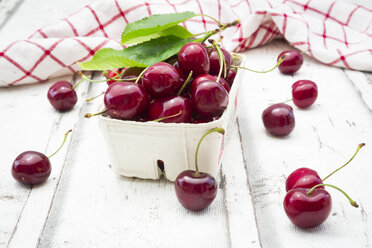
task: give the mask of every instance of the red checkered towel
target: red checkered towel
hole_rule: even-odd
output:
[[[87,60],[100,48],[105,47],[121,49],[120,36],[126,24],[152,14],[191,11],[207,14],[216,18],[221,22],[230,22],[236,19],[241,19],[240,25],[224,31],[223,46],[232,51],[237,52],[267,43],[277,37],[284,37],[291,45],[325,64],[359,70],[372,71],[372,10],[360,6],[332,0],[180,0],[101,0],[54,24],[38,30],[26,40],[19,40],[10,44],[0,45],[0,86],[8,86],[39,82],[55,76],[76,72],[79,68],[76,63]],[[193,33],[197,33],[216,28],[215,22],[203,17],[196,17],[182,24]]]

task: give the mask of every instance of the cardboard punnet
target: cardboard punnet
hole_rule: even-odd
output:
[[[195,153],[198,142],[204,133],[213,128],[217,127],[221,127],[225,129],[225,134],[212,133],[206,137],[200,147],[198,159],[199,170],[203,172],[209,173],[214,176],[218,175],[223,155],[225,146],[229,139],[230,132],[236,118],[236,113],[238,101],[238,93],[243,79],[241,70],[239,70],[229,93],[229,102],[227,107],[220,119],[212,122],[199,124],[178,123],[145,122],[125,121],[111,118],[107,115],[101,115],[99,118],[99,125],[103,133],[107,148],[112,169],[118,174],[130,177],[135,177],[147,179],[158,179],[163,175],[169,180],[174,181],[180,172],[184,170],[195,170]],[[237,65],[244,64],[245,57],[238,54],[233,54],[233,64]],[[158,160],[164,161],[164,167],[163,172],[158,165]]]

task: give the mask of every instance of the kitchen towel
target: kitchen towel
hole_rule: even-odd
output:
[[[241,24],[224,31],[222,45],[230,51],[238,52],[267,43],[276,38],[284,38],[289,44],[321,62],[328,65],[343,67],[356,70],[372,71],[372,11],[362,6],[331,0],[146,0],[100,0],[57,22],[38,30],[27,39],[14,41],[10,44],[0,44],[0,86],[12,86],[31,83],[40,82],[53,77],[76,72],[79,68],[76,62],[89,60],[98,49],[105,47],[121,49],[120,36],[126,24],[153,14],[168,13],[191,11],[212,16],[224,24],[240,18]],[[216,23],[207,17],[199,16],[187,21],[183,25],[193,33],[198,33],[216,28]]]

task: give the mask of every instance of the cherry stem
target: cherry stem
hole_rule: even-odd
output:
[[[224,25],[216,19],[211,16],[204,14],[198,14],[195,16],[202,16],[207,17],[211,19],[217,23],[219,27],[223,27]]]
[[[344,191],[337,187],[333,185],[329,184],[319,184],[315,186],[310,189],[307,193],[308,196],[310,196],[316,188],[323,186],[326,186],[331,187],[339,191],[343,194],[345,195],[345,196],[349,201],[352,206],[357,208],[359,207],[357,203],[349,197],[349,195],[344,192]]]
[[[94,116],[100,115],[106,112],[108,110],[105,110],[94,114],[88,113],[87,112],[84,116],[84,118],[90,118]]]
[[[181,95],[183,91],[186,87],[190,81],[191,77],[192,77],[193,71],[190,71],[190,72],[187,78],[184,83],[180,89],[177,94],[177,96],[180,96]]]
[[[74,91],[75,89],[78,85],[80,85],[84,80],[85,82],[86,78],[89,78],[85,76],[85,78],[83,78],[77,83],[73,86]]]
[[[61,148],[62,148],[65,143],[66,140],[69,133],[73,131],[72,130],[68,130],[64,135],[64,139],[62,143],[58,149],[52,154],[49,156],[47,157],[49,158],[53,157],[56,153],[58,153]]]
[[[86,102],[88,102],[97,98],[103,95],[104,94],[106,93],[104,92],[103,92],[98,95],[91,98],[86,99]]]
[[[91,83],[101,83],[106,82],[110,80],[113,80],[118,82],[129,81],[133,81],[137,79],[137,78],[128,79],[112,78],[108,78],[104,80],[93,80],[86,76],[82,73],[80,71],[78,72],[81,77],[82,77],[82,81],[86,80],[87,81]]]
[[[278,67],[284,60],[285,59],[285,55],[282,55],[279,59],[276,65],[272,68],[266,71],[258,71],[244,67],[240,66],[231,65],[232,68],[243,69],[244,69],[257,73],[267,73],[272,71]]]
[[[210,37],[226,29],[227,28],[240,24],[240,20],[238,19],[234,21],[233,22],[222,25],[221,27],[214,30],[209,31],[205,33],[205,35],[201,38],[197,39],[195,42],[203,43]]]
[[[198,168],[198,164],[197,160],[200,146],[204,138],[209,134],[215,132],[219,132],[217,133],[224,134],[225,132],[226,131],[222,128],[217,128],[219,127],[211,129],[204,134],[199,141],[196,149],[195,156],[195,167],[196,171],[195,176],[200,176],[199,170]]]
[[[351,162],[355,157],[359,151],[364,145],[365,147],[365,143],[362,143],[358,145],[357,149],[352,157],[343,165],[337,169],[335,170],[327,176],[322,179],[323,182],[335,173],[343,168]]]
[[[182,112],[182,110],[181,110],[176,114],[164,117],[154,120],[152,121],[156,122],[160,122],[167,119],[175,117],[181,114]]]
[[[218,75],[216,81],[217,83],[221,83],[219,81],[221,77],[223,69],[224,69],[224,75],[226,78],[226,65],[225,67],[226,62],[225,57],[221,49],[216,41],[212,39],[207,40],[212,44],[216,51],[218,55],[220,67]]]
[[[135,82],[135,84],[139,84],[138,83],[140,79],[149,67],[148,67],[144,69],[138,76]]]

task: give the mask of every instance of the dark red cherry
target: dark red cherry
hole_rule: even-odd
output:
[[[74,89],[73,90],[73,86],[70,82],[63,80],[62,81],[58,81],[51,86],[48,91],[47,96],[49,101],[53,107],[57,110],[61,111],[65,111],[69,110],[73,108],[77,101],[77,95]]]
[[[176,68],[169,64],[164,62],[159,62],[149,67],[143,75],[142,80],[142,84],[145,88],[148,93],[154,97],[159,97],[171,95],[176,93],[176,92],[182,85],[179,74]]]
[[[129,120],[133,119],[138,116],[144,111],[148,104],[148,95],[142,85],[132,83],[124,82],[117,82],[117,83],[110,85],[106,91],[104,97],[104,102],[108,113],[111,117],[125,120]]]
[[[285,55],[285,57],[283,61],[278,67],[281,73],[286,74],[292,74],[298,71],[301,67],[303,63],[303,57],[301,53],[297,51],[293,50],[288,50],[281,53],[280,53],[277,59],[278,60],[283,56],[281,55]]]
[[[186,170],[179,174],[175,181],[175,189],[177,197],[182,206],[189,210],[196,211],[200,211],[208,207],[212,203],[216,196],[218,187],[215,178],[207,173],[199,172],[199,176],[196,175],[196,171]]]
[[[278,103],[270,106],[263,111],[262,116],[263,123],[267,131],[273,135],[278,136],[283,136],[287,135],[293,131],[295,124],[295,120],[292,107],[286,104],[282,103]]]
[[[218,75],[220,68],[220,66],[218,54],[214,48],[209,51],[210,68],[209,73],[209,74]],[[226,63],[226,70],[229,71],[230,69],[232,56],[231,55],[229,52],[222,48],[221,49],[224,55]]]
[[[201,44],[197,43],[189,43],[184,46],[181,49],[178,56],[178,61],[180,69],[184,72],[185,75],[189,75],[190,71],[193,71],[193,77],[197,76],[201,74],[206,74],[209,72],[210,68],[210,63],[207,51],[206,50]]]
[[[310,228],[318,226],[326,220],[330,213],[332,206],[332,202],[330,194],[326,190],[318,188],[315,189],[310,196],[306,193],[311,189],[296,188],[289,191],[286,195],[283,203],[285,212],[293,224],[301,228]]]
[[[292,189],[297,188],[306,188],[310,189],[315,186],[319,184],[323,184],[322,180],[319,176],[317,172],[311,169],[307,168],[299,168],[291,173],[288,177],[286,181],[286,190],[287,192]],[[319,188],[324,188],[324,186],[320,186]]]
[[[235,69],[230,69],[227,74],[226,81],[229,85],[231,87],[233,83],[236,76],[236,72],[237,73]]]
[[[38,184],[42,183],[47,180],[51,172],[51,166],[49,158],[43,154],[39,152],[33,151],[26,151],[17,156],[13,163],[12,168],[12,174],[14,178],[18,181],[22,183],[29,184]]]
[[[155,99],[152,103],[149,104],[147,112],[147,116],[149,120],[155,120],[166,117],[174,115],[181,113],[174,117],[169,118],[162,120],[162,122],[169,123],[190,123],[192,114],[190,100],[180,96],[169,96],[167,97],[159,98]]]
[[[292,86],[292,92],[293,102],[297,107],[302,108],[306,108],[312,105],[316,100],[318,95],[318,91],[317,86],[313,81],[307,80],[300,80],[295,82]]]
[[[194,87],[192,87],[191,96],[192,107],[195,112],[200,115],[204,117],[212,117],[221,114],[226,108],[228,104],[229,98],[228,92],[226,90],[222,85],[213,81],[205,81],[198,84]]]
[[[198,76],[193,80],[192,87],[194,87],[198,84],[205,81],[215,81],[216,83],[217,77],[217,76],[207,74],[203,74]],[[230,87],[226,81],[221,77],[219,81],[221,85],[225,88],[227,92],[230,92]]]

